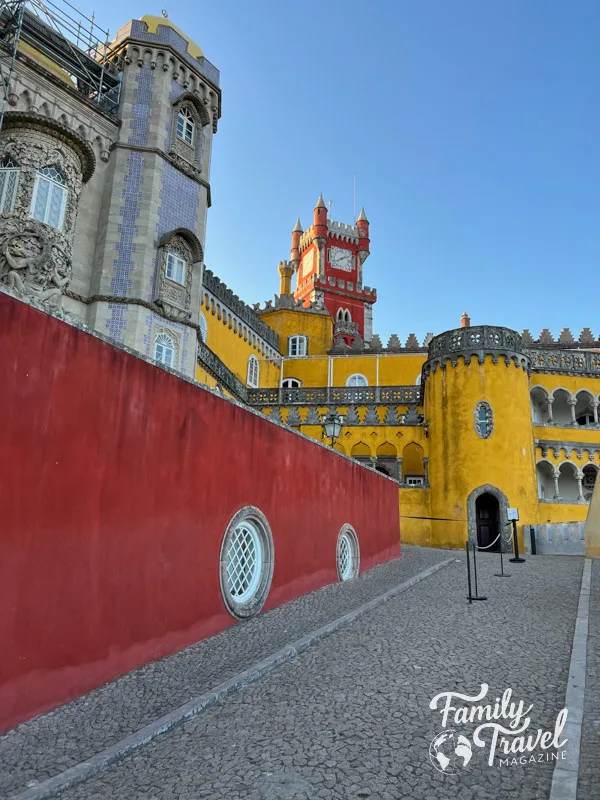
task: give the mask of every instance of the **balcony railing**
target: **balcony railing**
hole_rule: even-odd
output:
[[[352,405],[422,405],[421,387],[417,385],[404,386],[380,387],[316,387],[253,389],[248,390],[248,404],[265,406],[272,405],[284,406],[297,405],[301,406]]]

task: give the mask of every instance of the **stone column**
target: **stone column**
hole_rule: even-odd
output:
[[[554,398],[549,396],[547,400],[548,404],[548,422],[552,423],[553,421],[553,408]]]
[[[599,401],[595,399],[591,402],[593,413],[594,425],[598,425],[599,421],[598,420],[598,411]]]
[[[583,501],[584,499],[582,482],[584,476],[582,471],[578,470],[576,473],[576,478],[578,486],[578,500]]]
[[[371,456],[369,459],[371,468],[374,469],[376,469],[377,460],[376,457]]]
[[[571,409],[571,424],[575,425],[576,423],[575,407],[577,402],[575,398],[569,398],[567,402]]]
[[[553,472],[554,488],[555,492],[553,500],[554,499],[562,499],[560,498],[559,489],[559,478],[560,474],[559,470],[554,470]]]
[[[425,485],[429,485],[428,468],[428,462],[429,460],[427,456],[422,459],[423,463],[425,479]]]
[[[403,483],[403,458],[401,457],[397,457],[397,479],[399,483]]]

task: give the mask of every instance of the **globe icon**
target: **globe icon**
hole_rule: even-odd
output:
[[[455,774],[461,769],[465,769],[472,757],[472,750],[469,738],[451,729],[445,730],[435,736],[432,741],[429,748],[429,756],[432,764],[439,771],[446,774]]]

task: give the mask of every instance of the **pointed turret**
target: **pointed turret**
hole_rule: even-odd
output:
[[[327,216],[328,214],[327,207],[324,201],[322,193],[319,196],[317,203],[314,210],[314,235],[317,240],[322,240],[324,242],[327,236]]]
[[[365,212],[364,207],[361,207],[361,210],[357,220],[357,222],[369,222]]]
[[[359,263],[359,272],[358,277],[359,285],[362,285],[362,267],[370,252],[369,223],[363,206],[358,217],[356,224],[359,234],[359,247],[358,251]]]
[[[298,218],[296,224],[292,232],[292,243],[290,253],[290,259],[295,270],[297,270],[300,259],[300,240],[303,230],[299,217]]]

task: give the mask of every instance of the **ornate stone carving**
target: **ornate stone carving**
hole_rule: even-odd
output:
[[[23,220],[20,216],[3,214],[0,217],[0,281],[24,295],[53,306],[60,307],[64,290],[70,281],[72,274],[72,267],[69,251],[69,243],[60,232],[42,223],[32,220]]]
[[[180,234],[173,234],[160,249],[160,256],[159,279],[157,283],[156,303],[170,316],[183,322],[189,318],[191,310],[191,297],[193,256],[192,249],[187,241]],[[185,261],[185,283],[181,284],[167,277],[166,273],[168,253],[174,254]]]
[[[461,356],[468,365],[474,355],[478,358],[479,363],[483,363],[486,356],[490,355],[496,364],[502,357],[507,364],[512,360],[516,365],[526,369],[530,369],[530,360],[523,350],[520,335],[509,329],[493,326],[476,326],[450,330],[432,338],[429,343],[428,359],[423,368],[425,376],[436,370],[438,366],[444,369],[449,360],[454,367]]]

